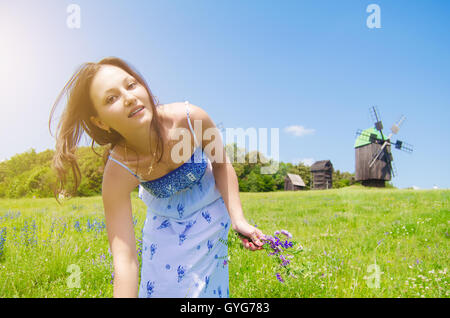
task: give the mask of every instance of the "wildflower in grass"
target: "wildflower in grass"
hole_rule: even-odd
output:
[[[24,227],[22,229],[22,240],[25,244],[27,247],[29,244],[29,240],[28,225],[28,221],[24,221]]]
[[[289,238],[292,238],[292,234],[285,230],[275,231],[274,236],[265,235],[263,239],[263,246],[266,250],[270,251],[269,256],[277,255],[277,260],[280,266],[285,270],[288,275],[290,274],[290,270],[289,266],[293,257],[293,255],[285,254],[286,251],[294,246],[297,243],[289,241]],[[288,239],[282,241],[277,235],[281,234],[285,235]],[[276,273],[277,278],[279,281],[284,283],[280,273]],[[303,248],[301,247],[292,253],[300,252]]]
[[[286,230],[281,230],[281,233],[289,238],[292,238],[292,234]]]
[[[64,222],[64,226],[62,230],[58,236],[58,240],[61,238],[64,233],[67,226],[66,222],[65,224]]]
[[[34,219],[33,218],[32,225],[32,234],[30,242],[31,244],[35,245],[37,244],[36,235],[36,223]]]
[[[52,220],[51,230],[50,228],[50,233],[52,233],[54,229],[55,222],[53,221]]]
[[[85,250],[86,253],[89,252],[90,248],[89,246],[88,249]]]
[[[280,274],[281,273],[276,273],[276,276],[277,280],[281,282],[282,283],[284,283],[284,281]]]
[[[3,254],[6,238],[6,232],[7,232],[6,228],[2,228],[0,232],[0,258]]]
[[[282,254],[280,255],[279,256],[279,257],[282,261],[281,266],[283,266],[283,267],[290,263],[289,259],[288,261]]]
[[[74,225],[75,229],[79,232],[81,232],[80,224],[79,221],[76,221]]]
[[[138,239],[138,251],[137,249],[138,257],[140,258],[142,257],[142,253],[143,241],[142,239]]]

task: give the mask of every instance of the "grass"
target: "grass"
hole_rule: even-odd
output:
[[[275,258],[264,251],[252,252],[245,250],[231,230],[229,237],[229,252],[230,298],[277,297],[289,298],[296,297],[406,297],[449,297],[449,258],[450,190],[422,190],[371,189],[354,186],[333,190],[257,193],[240,193],[246,219],[270,236],[277,230],[285,229],[293,234],[293,240],[297,242],[292,251],[298,250],[290,264],[290,276],[284,273]],[[112,297],[112,257],[108,251],[108,243],[104,220],[102,201],[100,197],[74,198],[59,207],[53,199],[0,199],[0,297]],[[138,251],[140,247],[141,231],[145,220],[146,206],[133,191],[133,216]],[[275,273],[282,273],[285,283],[277,281]],[[376,285],[374,268],[379,270],[379,279]]]

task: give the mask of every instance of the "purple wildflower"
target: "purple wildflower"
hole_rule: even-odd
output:
[[[288,260],[282,255],[279,256],[279,257],[282,261],[282,262],[281,266],[285,266],[289,264],[290,262],[290,260]]]
[[[289,238],[292,238],[292,234],[286,230],[281,230],[281,233]]]
[[[293,256],[288,254],[285,254],[286,250],[293,247],[294,243],[289,241],[290,237],[291,239],[293,235],[286,230],[279,231],[275,231],[273,236],[268,235],[264,235],[262,240],[268,251],[269,249],[269,256],[273,256],[276,255],[279,262],[280,266],[286,268],[290,263]],[[281,273],[276,273],[276,277],[280,282],[284,283],[284,281],[280,274]],[[288,239],[282,240],[276,235],[283,234]],[[303,249],[300,245],[300,250]]]
[[[277,280],[281,282],[282,283],[284,283],[284,281],[280,274],[281,273],[276,273],[276,276]]]

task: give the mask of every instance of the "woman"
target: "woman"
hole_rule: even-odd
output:
[[[263,233],[248,223],[244,217],[239,197],[237,177],[226,155],[220,160],[214,161],[211,153],[205,153],[207,143],[203,141],[203,131],[217,128],[204,110],[187,102],[162,105],[157,105],[143,77],[128,64],[119,58],[110,57],[95,63],[84,63],[66,85],[52,108],[49,125],[56,106],[64,91],[69,92],[69,97],[58,127],[53,165],[58,173],[62,190],[66,179],[66,165],[70,164],[74,175],[76,191],[81,177],[74,153],[84,130],[92,139],[92,149],[95,142],[100,145],[109,145],[104,155],[105,166],[103,174],[102,193],[107,231],[114,264],[114,297],[229,297],[227,254],[227,237],[230,226],[241,236],[243,246],[252,251],[262,249]],[[139,280],[139,269],[132,217],[130,193],[139,185],[139,196],[148,207],[147,214],[143,230],[142,267]],[[173,138],[173,132],[180,129],[187,131],[190,142],[188,160],[173,160],[172,150],[176,142]],[[191,125],[196,119],[202,122],[202,135],[196,135]],[[224,149],[219,137],[215,139],[214,149]]]

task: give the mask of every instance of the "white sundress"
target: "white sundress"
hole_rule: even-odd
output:
[[[196,147],[191,158],[179,167],[158,179],[150,181],[144,181],[125,165],[110,156],[109,158],[124,167],[140,180],[139,191],[139,198],[147,205],[147,214],[142,233],[142,262],[138,298],[157,297],[171,298],[196,297],[229,297],[228,254],[227,238],[231,223],[227,209],[223,199],[215,184],[211,162],[198,143],[189,118],[189,104],[186,100],[187,119],[195,142]]]

